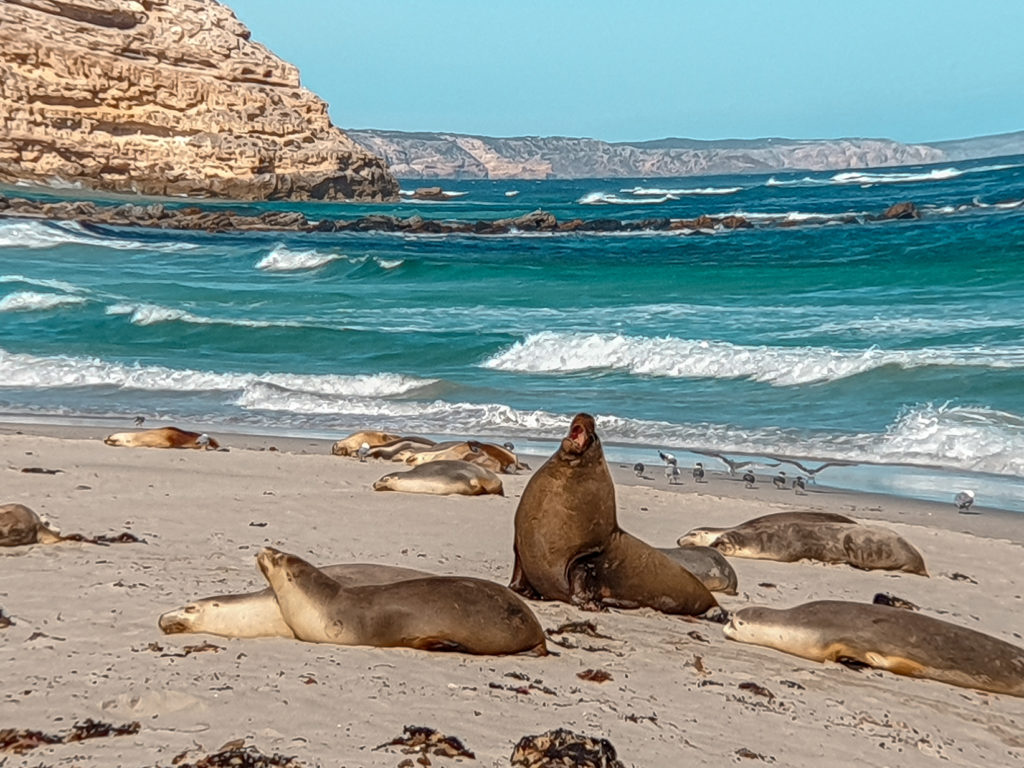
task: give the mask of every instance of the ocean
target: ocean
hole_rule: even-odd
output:
[[[578,410],[593,413],[611,459],[659,466],[659,448],[717,470],[726,465],[712,454],[757,460],[762,472],[797,475],[821,462],[842,462],[817,474],[818,483],[948,502],[961,487],[977,490],[979,507],[1024,510],[1024,156],[940,165],[845,172],[795,172],[675,179],[440,182],[450,197],[437,203],[411,200],[407,191],[433,182],[403,182],[404,200],[395,204],[162,202],[252,213],[273,209],[301,210],[310,218],[352,218],[373,213],[468,221],[513,217],[541,208],[565,219],[684,217],[738,213],[756,225],[752,230],[589,234],[415,235],[396,233],[208,233],[83,226],[66,222],[0,218],[0,419],[132,427],[133,419],[230,431],[337,438],[360,428],[513,441],[518,449],[547,454]],[[34,199],[114,199],[80,190],[6,187],[0,193]],[[874,221],[868,218],[905,199],[920,207],[920,220]]]

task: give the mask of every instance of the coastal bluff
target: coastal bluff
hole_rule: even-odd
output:
[[[250,32],[227,7],[212,0],[3,0],[0,4],[0,183],[28,183],[150,195],[217,197],[242,200],[313,199],[379,201],[397,199],[398,185],[382,160],[360,146],[330,122],[325,102],[300,85],[299,70],[250,39]]]

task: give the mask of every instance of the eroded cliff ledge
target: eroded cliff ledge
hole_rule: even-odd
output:
[[[249,38],[250,33],[229,8],[210,0],[0,0],[0,182],[70,183],[96,189],[154,195],[212,196],[239,199],[336,199],[383,200],[396,198],[399,186],[382,161],[330,123],[325,102],[300,85],[298,70]]]

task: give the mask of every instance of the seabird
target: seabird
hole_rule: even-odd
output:
[[[366,457],[370,450],[370,446],[368,442],[363,442],[360,446],[357,452],[360,462],[366,462]]]
[[[787,463],[795,466],[808,476],[809,480],[812,484],[816,483],[816,474],[828,467],[833,466],[852,466],[856,462],[843,461],[839,460],[833,461],[828,461],[815,468],[808,467],[797,460],[772,456],[776,459],[781,462]]]
[[[692,474],[694,481],[699,483],[704,482],[705,471],[701,462],[696,462],[696,463],[692,471]]]
[[[696,451],[699,453],[719,459],[727,466],[730,476],[734,477],[739,469],[756,464],[758,462],[751,460],[747,460],[739,461],[733,460],[723,454],[705,451]],[[766,466],[778,466],[778,464],[763,465]]]
[[[142,426],[142,425],[145,421],[145,417],[140,415],[135,417],[134,422],[135,426]]]
[[[666,469],[666,473],[669,479],[669,484],[676,484],[680,482],[681,478],[681,472],[679,468],[676,464],[672,464]]]
[[[205,449],[209,448],[210,442],[210,438],[208,434],[202,432],[196,439],[196,444],[204,448]]]
[[[742,478],[747,488],[754,488],[756,481],[756,476],[752,472],[748,471],[743,474]]]
[[[507,441],[503,443],[503,447],[507,450],[511,452],[514,452],[515,448],[514,444],[510,441]]]
[[[805,494],[806,490],[806,484],[804,478],[800,476],[793,479],[793,484],[792,486],[795,494],[800,495]]]
[[[639,462],[633,465],[633,471],[637,477],[642,477],[645,470],[645,465]]]
[[[778,489],[785,489],[787,480],[786,479],[786,474],[784,471],[780,471],[773,479],[774,486]]]
[[[956,505],[958,512],[962,514],[968,512],[975,500],[975,494],[973,490],[962,490],[954,497],[954,504]]]

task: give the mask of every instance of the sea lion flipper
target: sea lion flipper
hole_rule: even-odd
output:
[[[528,580],[523,569],[518,552],[514,550],[514,560],[513,573],[508,587],[514,592],[526,598],[539,600],[544,598],[533,586]]]

